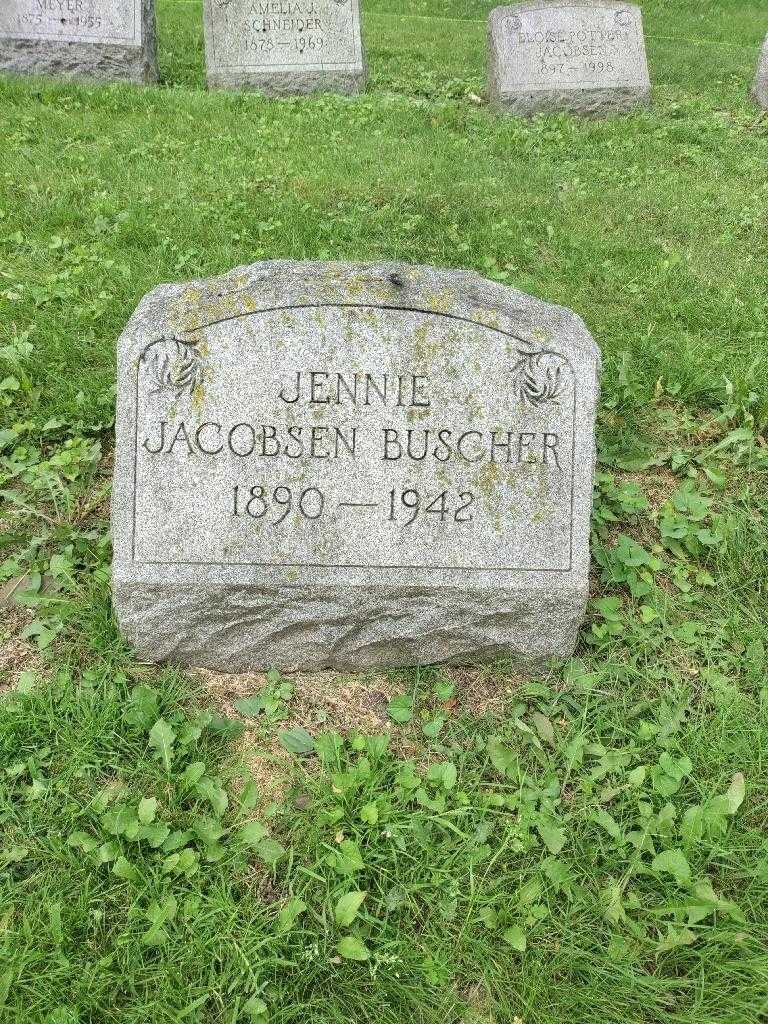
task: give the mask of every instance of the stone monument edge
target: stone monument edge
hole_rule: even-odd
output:
[[[162,333],[192,333],[210,324],[185,319],[191,311],[200,309],[211,314],[216,322],[221,311],[215,304],[217,298],[225,303],[235,296],[252,298],[266,278],[278,277],[284,271],[303,272],[307,275],[293,293],[284,293],[287,306],[310,290],[329,289],[328,305],[341,297],[348,284],[344,279],[350,274],[374,275],[354,285],[355,298],[369,298],[380,308],[400,309],[407,295],[409,301],[420,300],[419,311],[437,314],[449,314],[444,297],[425,287],[425,282],[440,283],[457,292],[457,281],[462,287],[456,299],[464,306],[478,307],[495,304],[510,317],[528,309],[546,310],[552,316],[576,329],[584,346],[584,357],[595,359],[598,375],[601,367],[601,351],[583,318],[570,308],[532,295],[514,287],[486,278],[478,271],[462,267],[438,267],[398,260],[365,261],[361,262],[275,259],[241,264],[221,274],[179,282],[161,282],[143,295],[117,340],[117,352],[137,328],[152,320]],[[266,302],[263,307],[248,308],[232,314],[237,317],[276,308]],[[180,304],[173,319],[166,318],[168,305],[176,299]],[[480,326],[490,326],[481,319],[471,321]],[[388,289],[388,294],[382,298],[381,287]],[[225,289],[230,283],[239,286],[230,290]],[[245,284],[243,278],[257,274]]]
[[[527,0],[517,0],[517,2],[506,4],[500,4],[490,10],[488,16],[489,22],[493,17],[499,18],[499,12],[506,14],[510,12],[516,13],[522,10],[545,10],[549,8],[576,7],[582,7],[592,9],[610,9],[618,7],[638,11],[642,16],[642,4],[620,0]]]
[[[0,74],[15,77],[46,77],[56,80],[144,85],[156,84],[160,78],[158,59],[156,0],[141,0],[141,44],[135,46],[122,43],[85,42],[64,40],[38,39],[21,36],[0,37]]]
[[[487,98],[490,107],[498,113],[521,116],[563,112],[584,116],[624,115],[651,105],[653,92],[645,42],[645,29],[641,4],[615,0],[520,0],[516,3],[499,5],[489,12],[487,24]],[[625,10],[635,12],[642,42],[642,63],[644,79],[640,85],[630,85],[597,87],[581,90],[565,87],[559,89],[555,86],[521,90],[517,92],[505,92],[502,86],[502,62],[496,34],[502,31],[501,24],[503,19],[520,12],[536,12],[563,8],[581,8],[587,10]]]
[[[551,624],[546,649],[537,653],[535,636],[529,637],[530,653],[514,656],[518,664],[538,668],[551,657],[566,657],[572,653],[588,597],[589,525],[596,452],[593,433],[599,395],[600,350],[582,318],[569,309],[488,280],[475,271],[426,267],[398,261],[357,263],[274,260],[242,265],[218,277],[158,285],[143,297],[118,340],[117,444],[112,497],[114,607],[122,630],[140,654],[174,663],[223,668],[220,654],[208,656],[204,647],[164,626],[161,636],[149,644],[139,609],[145,604],[163,606],[167,594],[183,592],[181,620],[192,621],[206,607],[236,608],[254,586],[263,602],[291,603],[293,593],[306,600],[307,595],[334,614],[354,616],[355,602],[371,596],[372,582],[332,581],[316,585],[310,580],[267,579],[262,572],[245,580],[243,572],[199,567],[164,570],[158,575],[130,561],[128,512],[132,499],[132,465],[134,454],[130,441],[136,425],[134,409],[126,397],[135,383],[136,357],[152,339],[179,329],[188,310],[201,302],[206,305],[205,289],[226,303],[233,295],[251,297],[266,281],[278,283],[291,270],[301,291],[338,290],[354,275],[366,277],[380,308],[415,308],[398,299],[403,287],[390,279],[409,282],[422,292],[424,311],[445,315],[445,298],[433,290],[442,281],[449,283],[477,313],[490,306],[511,316],[546,311],[546,323],[568,335],[571,348],[591,373],[585,381],[579,419],[585,429],[579,451],[578,501],[581,511],[574,523],[574,571],[554,574],[545,586],[535,572],[517,575],[513,592],[491,573],[459,583],[448,574],[434,578],[434,584],[445,588],[446,629],[455,609],[457,623],[487,600],[490,615],[505,616],[509,607],[537,609],[537,614],[547,614]],[[394,616],[401,601],[412,610],[415,622],[429,622],[423,586],[403,573],[373,583],[388,616]],[[333,652],[315,662],[309,654],[282,668],[360,668],[360,661],[346,663],[340,653]],[[370,664],[415,664],[406,644],[399,662],[385,653],[371,654]],[[233,647],[226,663],[229,671],[253,667],[252,653],[239,655]],[[506,654],[501,649],[448,660],[462,664],[486,661]],[[265,309],[275,308],[269,295],[262,304]],[[232,316],[249,315],[256,309]]]
[[[767,33],[759,52],[757,67],[754,80],[750,92],[750,97],[762,108],[768,110],[768,35]]]
[[[158,285],[143,296],[117,340],[117,385],[116,434],[129,438],[135,428],[134,404],[123,396],[136,386],[136,367],[143,350],[156,339],[204,331],[210,324],[297,303],[310,290],[328,289],[324,298],[340,301],[351,274],[366,277],[373,294],[355,294],[356,301],[370,297],[379,308],[403,309],[403,285],[391,283],[393,277],[399,282],[418,277],[420,296],[411,296],[404,305],[438,315],[446,315],[445,296],[428,288],[442,281],[462,291],[465,312],[477,311],[478,317],[465,317],[478,326],[489,326],[482,314],[489,306],[513,319],[522,313],[546,311],[548,322],[570,336],[578,346],[580,361],[594,369],[584,393],[592,399],[581,406],[580,417],[592,438],[600,391],[601,351],[583,318],[569,308],[537,298],[512,287],[488,280],[475,270],[432,267],[398,261],[367,262],[266,260],[238,266],[219,276]],[[132,474],[133,452],[125,442],[116,446],[112,496],[112,525],[115,539],[114,562],[116,568],[131,561],[123,557],[125,537],[118,505],[133,502],[127,483]],[[296,275],[295,292],[288,291],[255,307],[249,301],[266,278],[279,281],[287,270]],[[596,454],[592,443],[590,480],[580,498],[590,501]],[[229,303],[232,296],[243,305],[224,309],[210,305],[205,289],[214,302]],[[201,321],[190,317],[190,312],[202,307],[207,315]],[[390,294],[386,295],[376,290],[384,286]]]
[[[295,96],[329,93],[351,96],[362,94],[366,90],[369,74],[369,68],[363,30],[363,20],[360,4],[357,0],[357,21],[360,39],[360,59],[342,69],[303,69],[300,65],[289,71],[275,71],[266,67],[262,70],[244,70],[237,68],[226,70],[209,63],[208,54],[213,48],[213,30],[210,11],[213,0],[203,0],[202,11],[203,20],[205,85],[208,90],[218,90],[252,92],[271,98],[288,98]]]

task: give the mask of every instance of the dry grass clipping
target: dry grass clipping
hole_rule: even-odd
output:
[[[389,700],[408,689],[408,683],[397,676],[374,672],[354,675],[331,672],[296,673],[284,677],[293,687],[292,697],[286,703],[285,716],[265,734],[264,722],[242,716],[235,706],[240,699],[255,695],[268,684],[264,673],[223,674],[201,669],[198,673],[208,697],[204,702],[216,713],[243,722],[246,728],[239,742],[239,753],[246,767],[256,782],[261,794],[261,809],[271,802],[282,802],[297,762],[279,742],[278,732],[302,727],[313,735],[333,729],[343,734],[391,734],[391,748],[401,756],[419,758],[423,753],[419,721],[404,729],[395,728],[388,714]],[[454,697],[441,706],[448,715],[463,713],[476,717],[491,716],[502,718],[508,701],[525,676],[489,666],[473,668],[445,666],[440,675],[454,684]],[[303,771],[312,771],[316,766],[314,759],[301,759]]]
[[[286,677],[293,687],[293,695],[286,705],[286,716],[265,737],[260,722],[241,716],[235,703],[244,697],[255,695],[268,684],[264,673],[223,674],[201,669],[199,673],[207,692],[211,709],[227,717],[242,720],[247,728],[239,742],[241,757],[261,792],[260,806],[283,800],[295,761],[279,742],[277,732],[302,727],[314,734],[321,731],[336,730],[343,734],[358,732],[382,732],[392,727],[387,714],[388,701],[400,690],[383,675],[350,676],[332,672],[318,673],[299,673]]]
[[[9,604],[0,603],[0,694],[15,687],[21,674],[26,671],[38,672],[42,669],[43,661],[36,646],[27,639],[22,638],[21,633],[34,617],[34,612],[13,603]]]

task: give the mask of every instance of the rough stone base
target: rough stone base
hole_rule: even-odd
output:
[[[312,593],[305,587],[260,588],[232,585],[181,588],[115,578],[113,582],[115,606],[123,635],[146,660],[198,666],[228,673],[271,669],[361,671],[376,668],[445,663],[472,665],[509,657],[530,670],[544,666],[549,657],[570,657],[584,613],[588,594],[574,589],[489,590],[447,589],[441,594],[427,588],[318,588]]]
[[[158,81],[157,62],[153,52],[144,48],[102,44],[70,43],[54,43],[38,40],[14,40],[2,39],[0,43],[0,72],[19,75],[41,75],[108,82],[113,81],[149,84]]]
[[[548,90],[513,93],[498,93],[491,88],[488,101],[497,111],[522,116],[529,116],[542,113],[566,112],[586,116],[603,116],[628,113],[640,107],[649,105],[651,97],[650,89],[623,88],[618,89],[566,90]]]
[[[367,69],[363,67],[354,71],[305,71],[257,73],[251,72],[224,72],[211,69],[207,71],[207,85],[211,89],[246,90],[255,91],[271,97],[286,97],[326,92],[347,95],[357,95],[365,90],[367,79]]]

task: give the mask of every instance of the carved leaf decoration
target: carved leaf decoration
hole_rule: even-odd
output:
[[[512,372],[518,397],[523,403],[527,403],[535,407],[551,404],[558,404],[567,386],[562,372],[565,359],[560,354],[549,350],[527,351],[518,349],[518,354],[521,358],[513,368]]]
[[[157,385],[151,393],[169,391],[177,398],[186,393],[191,394],[202,381],[202,362],[194,344],[174,338],[160,340],[149,347],[142,357],[153,376]]]

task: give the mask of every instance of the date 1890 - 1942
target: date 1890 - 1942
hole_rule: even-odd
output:
[[[386,501],[336,501],[336,509],[375,509],[384,507],[388,521],[407,527],[413,525],[420,516],[430,516],[442,523],[470,523],[475,516],[471,510],[476,497],[471,491],[453,492],[445,490],[436,495],[426,494],[416,488],[392,489],[388,492]],[[325,493],[314,485],[297,490],[282,484],[270,489],[261,485],[248,486],[234,485],[232,496],[232,513],[234,517],[247,516],[255,520],[263,520],[273,526],[281,526],[293,512],[303,520],[315,521],[320,519],[329,511]]]

